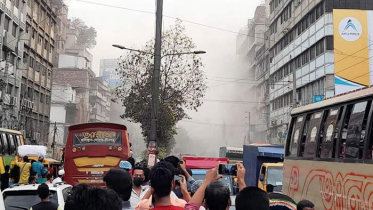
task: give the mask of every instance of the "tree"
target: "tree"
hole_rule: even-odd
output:
[[[78,31],[77,44],[83,45],[87,48],[92,48],[97,44],[96,40],[97,34],[96,29],[93,27],[88,27],[81,19],[77,18],[73,18],[71,22],[70,21],[70,26],[71,26],[77,29]]]
[[[180,55],[168,55],[193,51],[196,47],[192,39],[186,35],[184,26],[182,26],[181,21],[177,20],[174,25],[164,32],[162,36],[162,56],[159,102],[159,107],[157,133],[158,145],[161,147],[167,147],[169,142],[176,133],[177,135],[176,125],[181,119],[189,118],[185,111],[186,109],[195,110],[202,105],[201,99],[204,95],[207,88],[204,75],[202,70],[203,64],[200,57],[194,54]],[[120,67],[116,70],[121,79],[122,83],[116,90],[116,94],[121,100],[125,109],[125,111],[121,118],[128,118],[133,122],[141,124],[142,132],[146,142],[149,140],[150,134],[152,91],[152,78],[154,62],[154,40],[152,39],[146,43],[141,52],[130,51],[121,57]]]

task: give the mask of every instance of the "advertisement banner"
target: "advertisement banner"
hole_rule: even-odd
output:
[[[105,68],[103,71],[102,75],[104,80],[106,81],[111,88],[115,88],[120,85],[120,78],[118,74],[116,73],[115,68]]]
[[[335,93],[336,95],[362,88],[373,84],[373,58],[371,58],[373,55],[373,11],[361,10],[355,10],[333,9],[333,16],[334,40],[334,58],[335,80]]]

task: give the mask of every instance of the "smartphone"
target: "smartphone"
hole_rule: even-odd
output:
[[[237,175],[237,166],[232,164],[219,164],[219,168],[218,173],[222,175],[238,176]]]
[[[182,182],[183,178],[179,176],[175,175],[174,176],[175,184],[179,186],[180,186],[180,182]]]

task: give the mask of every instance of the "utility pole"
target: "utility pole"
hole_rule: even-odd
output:
[[[148,165],[152,167],[154,163],[155,165],[156,158],[157,144],[156,146],[157,140],[157,133],[158,115],[159,93],[160,78],[161,56],[162,26],[163,4],[163,0],[157,0],[156,19],[155,45],[154,50],[154,67],[152,81],[152,97],[151,118],[151,122],[150,139],[148,147],[149,147]]]
[[[55,151],[55,139],[57,131],[56,121],[55,120],[54,127],[53,139],[52,143],[51,148],[52,146],[52,156],[54,159]]]
[[[292,102],[293,107],[291,108],[296,108],[297,106],[297,98],[296,83],[296,69],[293,69],[292,73],[293,77],[292,79],[293,89],[292,91],[293,95],[293,104]],[[290,54],[290,59],[291,61],[292,57]]]

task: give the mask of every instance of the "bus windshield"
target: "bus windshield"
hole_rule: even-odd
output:
[[[274,186],[282,186],[283,174],[283,168],[281,167],[268,167],[267,178],[267,184],[270,184]]]
[[[98,131],[88,131],[74,132],[73,135],[73,144],[74,146],[81,145],[111,145],[120,146],[122,143],[122,133],[119,131],[114,131],[100,130]]]

